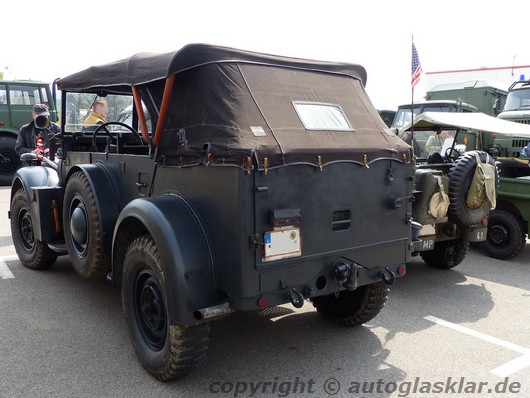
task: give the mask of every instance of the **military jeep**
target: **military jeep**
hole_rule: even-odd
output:
[[[61,159],[53,148],[40,165],[29,155],[22,160],[28,164],[17,172],[12,186],[10,216],[15,247],[22,264],[37,271],[52,266],[58,256],[67,253],[75,270],[83,277],[104,277],[121,288],[123,305],[133,347],[141,363],[157,380],[172,380],[188,373],[205,358],[210,321],[235,310],[257,310],[288,303],[300,308],[307,298],[325,318],[344,326],[359,325],[373,318],[385,304],[390,283],[405,273],[405,265],[410,258],[412,181],[413,167],[411,148],[388,130],[364,91],[366,71],[359,65],[312,61],[204,45],[190,45],[168,54],[141,54],[106,65],[95,66],[57,81],[62,94],[63,129],[57,143]],[[133,106],[132,125],[110,121],[88,132],[81,126],[88,107],[98,97],[105,97],[112,108]]]
[[[482,200],[475,206],[469,206],[467,199],[478,163],[488,163],[495,166],[494,175],[491,180],[492,197],[496,196],[499,182],[497,158],[498,152],[486,146],[485,136],[492,132],[505,140],[512,138],[522,129],[512,123],[508,123],[482,113],[458,113],[426,112],[417,116],[412,123],[407,123],[399,133],[419,132],[433,134],[437,131],[446,130],[449,136],[440,151],[430,154],[428,158],[421,157],[416,160],[417,168],[415,175],[415,201],[413,205],[413,220],[418,223],[413,242],[413,255],[420,255],[427,264],[442,269],[449,269],[461,264],[468,252],[470,242],[484,242],[487,236],[489,215],[494,205],[487,200]],[[440,212],[439,202],[434,201],[436,195],[445,195],[446,207]]]

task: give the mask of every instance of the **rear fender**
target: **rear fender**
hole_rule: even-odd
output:
[[[125,253],[128,245],[134,238],[143,234],[149,234],[155,243],[160,253],[165,278],[168,306],[172,322],[179,324],[194,324],[200,320],[200,311],[226,302],[226,298],[217,288],[213,255],[206,232],[196,212],[183,197],[175,194],[171,194],[152,198],[134,200],[125,207],[118,218],[114,235],[113,254],[113,280],[120,283]]]

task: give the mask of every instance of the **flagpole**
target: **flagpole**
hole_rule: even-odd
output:
[[[414,160],[416,153],[415,155],[414,135],[414,89],[415,85],[413,84],[411,79],[411,124],[412,122],[411,131],[411,135],[412,155]],[[414,44],[413,34],[412,37],[412,43],[411,50],[412,52],[412,47]]]

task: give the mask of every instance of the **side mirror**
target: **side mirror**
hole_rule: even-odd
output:
[[[494,101],[493,108],[494,114],[497,115],[500,113],[501,113],[501,103],[500,98],[498,98]]]

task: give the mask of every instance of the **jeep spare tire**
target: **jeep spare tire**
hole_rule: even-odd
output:
[[[466,153],[458,159],[451,168],[448,174],[449,178],[449,195],[450,203],[448,213],[451,220],[460,225],[467,226],[473,226],[478,224],[488,215],[492,208],[488,201],[484,200],[480,207],[475,208],[471,208],[466,205],[466,200],[477,165],[476,155],[477,153],[482,163],[487,162],[495,166],[494,159],[486,153],[482,151],[472,151]],[[495,188],[498,188],[498,174],[495,170]]]

